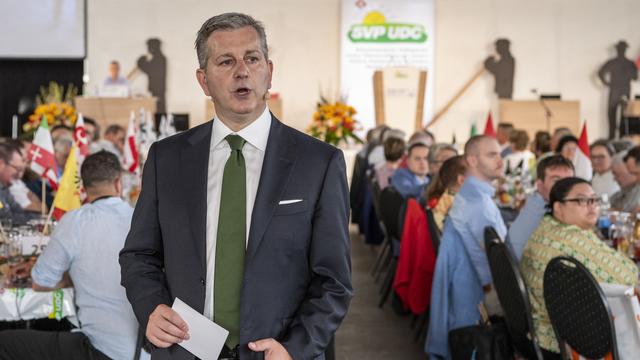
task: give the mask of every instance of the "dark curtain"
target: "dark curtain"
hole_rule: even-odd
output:
[[[66,88],[69,83],[76,85],[81,94],[82,89],[83,59],[50,60],[40,59],[0,59],[0,136],[11,136],[11,119],[14,114],[18,114],[20,120],[19,133],[21,133],[21,126],[31,113],[34,105],[35,97],[39,92],[41,86],[47,86],[51,80],[57,82]]]

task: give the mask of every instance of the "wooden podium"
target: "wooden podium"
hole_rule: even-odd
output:
[[[633,117],[635,118],[640,117],[640,100],[632,100],[628,102],[624,112],[624,116],[627,117]]]
[[[267,105],[276,118],[282,122],[284,122],[283,118],[282,107],[282,99],[279,97],[272,97],[267,101]],[[206,103],[205,113],[206,117],[205,122],[212,120],[215,115],[215,107],[213,101],[209,98],[205,99]]]
[[[499,116],[500,122],[512,123],[515,128],[527,131],[532,141],[537,131],[547,131],[551,133],[558,127],[566,127],[570,129],[573,134],[579,134],[580,118],[580,102],[578,101],[544,100],[544,104],[548,107],[552,114],[548,124],[545,114],[545,109],[540,100],[525,100],[521,101],[507,100],[501,100],[499,104]]]
[[[116,124],[120,125],[127,129],[131,110],[136,111],[136,116],[141,108],[154,114],[156,111],[156,98],[146,98],[142,97],[138,98],[92,97],[75,97],[75,103],[77,111],[83,114],[83,116],[93,118],[99,125],[103,132],[108,125]]]

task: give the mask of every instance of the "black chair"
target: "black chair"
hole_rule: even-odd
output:
[[[494,228],[489,226],[485,228],[484,236],[486,253],[495,289],[500,303],[504,311],[507,328],[516,351],[524,358],[542,360],[543,356],[537,341],[532,318],[532,312],[527,289],[519,270],[516,258],[509,247],[502,241]]]
[[[572,257],[556,257],[549,262],[544,273],[544,301],[564,358],[568,359],[564,344],[568,344],[571,348],[584,357],[591,359],[599,359],[610,353],[614,360],[619,359],[613,320],[605,295],[595,279],[585,266]]]
[[[400,239],[396,236],[401,233],[402,224],[399,223],[401,218],[399,215],[405,201],[404,197],[392,186],[390,185],[381,191],[380,198],[380,218],[386,232],[387,242],[389,243],[391,251],[389,253],[389,263],[384,281],[381,287],[381,297],[378,306],[382,307],[391,293],[397,265],[397,261],[400,249]]]

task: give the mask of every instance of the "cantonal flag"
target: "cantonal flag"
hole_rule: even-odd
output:
[[[78,114],[78,117],[75,125],[74,134],[74,140],[78,147],[78,159],[80,163],[89,155],[89,143],[83,118],[82,114]]]
[[[63,174],[55,197],[53,203],[53,217],[58,220],[67,212],[80,207],[81,205],[81,183],[79,175],[77,154],[78,148],[75,142],[67,158]]]
[[[483,134],[491,137],[496,138],[496,133],[494,129],[492,117],[492,113],[490,112],[489,112],[485,128]]]
[[[46,179],[53,188],[56,189],[58,185],[57,166],[54,154],[54,148],[46,117],[43,115],[39,126],[34,136],[34,139],[28,153],[28,159],[31,163],[30,168],[40,176]]]
[[[574,156],[573,162],[575,169],[575,175],[586,180],[591,180],[593,173],[590,157],[589,146],[587,132],[587,125],[585,121],[582,129],[580,137],[578,141],[578,148]]]
[[[138,153],[136,141],[135,113],[132,110],[129,122],[125,144],[124,151],[124,167],[128,172],[133,173],[138,173]]]

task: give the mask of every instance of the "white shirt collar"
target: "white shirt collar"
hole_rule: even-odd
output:
[[[216,148],[225,138],[228,134],[236,134],[240,136],[253,146],[263,152],[266,150],[271,122],[271,115],[268,107],[265,107],[265,109],[259,117],[249,125],[238,132],[234,132],[225,125],[216,115],[213,121],[211,149]]]

